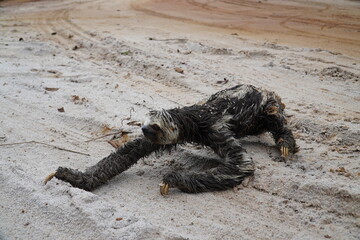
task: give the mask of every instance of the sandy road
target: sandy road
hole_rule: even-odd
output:
[[[360,95],[359,78],[358,4],[353,1],[343,1],[339,4],[325,1],[281,1],[174,1],[98,1],[74,1],[2,2],[0,10],[1,37],[0,60],[1,127],[0,140],[5,144],[22,141],[42,141],[92,155],[90,157],[37,145],[7,146],[0,149],[1,159],[2,219],[8,219],[0,225],[0,237],[11,240],[24,237],[66,239],[74,235],[86,239],[242,239],[356,239],[359,234],[359,153]],[[60,165],[84,169],[108,154],[113,149],[104,140],[85,142],[102,134],[109,127],[121,128],[138,134],[139,128],[127,124],[134,120],[141,121],[147,110],[188,105],[199,101],[214,92],[239,83],[247,83],[277,91],[284,100],[292,125],[302,151],[287,162],[278,162],[279,153],[268,135],[244,140],[244,145],[256,162],[257,169],[255,179],[248,187],[224,192],[189,195],[173,190],[168,198],[160,197],[157,186],[162,175],[174,167],[187,164],[193,157],[211,153],[191,146],[181,147],[179,153],[160,157],[152,156],[92,193],[82,191],[55,180],[45,187],[40,184],[43,177]],[[60,88],[53,92],[43,90],[47,87]],[[74,95],[86,100],[75,102]],[[175,68],[183,68],[184,74],[176,72]],[[56,110],[64,106],[63,114]]]
[[[95,11],[94,3],[90,2],[84,2],[80,4],[76,3],[70,3],[68,7],[36,15],[34,26],[39,27],[39,31],[49,34],[60,29],[59,33],[52,39],[65,46],[86,45],[94,51],[100,52],[100,54],[85,53],[88,57],[97,58],[106,56],[106,60],[114,62],[116,64],[127,64],[121,62],[111,48],[104,44],[104,37],[101,35],[97,36],[93,29],[93,24],[99,25],[98,32],[110,33],[111,37],[125,37],[129,34],[136,34],[138,38],[140,37],[146,38],[146,34],[151,36],[158,21],[163,21],[163,18],[157,18],[128,9],[130,6],[125,4],[124,2],[114,7],[113,3],[107,4],[104,2],[96,2],[97,10]],[[142,75],[146,76],[153,75],[153,79],[162,86],[173,87],[177,87],[186,91],[193,91],[195,86],[189,87],[188,80],[184,77],[179,81],[178,79],[174,80],[170,77],[159,76],[162,69],[153,69],[159,66],[147,66],[146,69],[136,71],[142,71]],[[181,41],[185,42],[185,49],[190,47],[186,45],[194,44],[185,39],[177,39],[165,41],[165,47],[156,47],[157,44],[150,44],[154,46],[151,56],[145,56],[148,58],[154,58],[158,60],[166,59],[163,64],[170,62],[167,52],[181,46]],[[283,91],[295,91],[307,90],[307,97],[313,96],[312,101],[318,100],[318,90],[323,83],[315,83],[311,80],[306,82],[307,79],[301,79],[301,86],[293,84],[289,88],[288,83],[283,85]],[[273,78],[279,78],[275,71],[269,77],[267,72],[264,74],[257,72],[252,81],[257,81],[256,84],[268,87]],[[135,51],[141,51],[143,46],[147,52],[150,41],[145,41],[144,43],[138,42],[129,46],[124,45],[117,50],[120,54],[126,52],[126,49],[131,47]],[[307,65],[311,65],[315,61],[327,63],[325,59],[302,56],[301,52],[298,54],[294,53],[290,61],[296,61],[295,58],[304,58]],[[220,49],[213,48],[206,46],[202,46],[200,41],[199,46],[194,46],[195,51],[206,51],[215,53],[214,55],[223,55]],[[206,94],[201,93],[205,87],[210,84],[205,77],[200,77],[196,80],[203,82],[196,91],[201,96],[205,96],[214,90],[206,92]],[[113,12],[113,8],[117,8],[116,12],[120,12],[119,16],[108,15],[106,22],[111,23],[105,26],[103,18],[106,13]],[[144,63],[140,61],[136,62],[133,61],[129,63],[133,69],[138,69]],[[165,31],[170,31],[171,27],[177,26],[176,21],[172,24],[164,24]],[[236,46],[238,43],[238,39],[230,39],[226,45]],[[179,57],[178,62],[184,62],[191,61],[186,54],[182,57]],[[213,28],[207,29],[206,26],[200,34],[201,38],[206,33],[213,30]],[[344,44],[336,44],[344,48],[342,50],[346,52],[348,48],[345,40]],[[134,16],[122,16],[121,11],[122,7],[128,12],[123,15],[132,14]],[[214,37],[221,38],[227,32],[221,31]],[[350,36],[344,36],[353,44],[358,44],[358,41],[352,40]],[[257,53],[260,59],[262,54],[272,58],[273,54],[262,53]],[[143,26],[143,22],[154,22],[154,25]],[[236,63],[230,63],[229,69],[237,68]],[[115,31],[108,26],[122,26]],[[188,24],[178,24],[180,29],[180,27],[189,28]],[[142,81],[141,84],[155,84],[148,81]],[[309,85],[319,84],[314,90]],[[328,41],[327,38],[321,38],[323,44]],[[255,78],[259,78],[259,74],[262,74],[262,78],[258,82]],[[169,89],[169,96],[173,97],[173,91]],[[139,4],[131,4],[137,9],[139,8]],[[81,57],[85,57],[84,53],[77,52]],[[278,48],[280,47],[270,45],[269,48]],[[346,59],[349,63],[355,59]],[[332,101],[325,99],[326,104]],[[356,46],[352,53],[356,54]],[[213,59],[209,59],[209,63],[214,62]],[[346,32],[347,28],[345,27],[341,29]],[[121,40],[116,43],[121,46]],[[286,64],[292,65],[295,63],[291,62]],[[341,94],[337,93],[339,98],[341,99]],[[177,101],[183,97],[179,95]],[[350,68],[357,69],[356,65]],[[250,67],[249,72],[255,69]],[[192,2],[194,6],[200,5]],[[132,27],[135,31],[128,30]],[[190,104],[194,101],[187,101]],[[340,101],[339,105],[344,106]],[[107,40],[113,44],[112,40]],[[167,75],[167,71],[162,74]],[[212,85],[216,88],[216,83]],[[194,38],[199,37],[195,34]],[[224,54],[233,54],[229,52]],[[213,72],[217,72],[215,68]],[[298,80],[294,78],[294,82]],[[158,84],[155,88],[159,88]],[[240,53],[242,48],[239,48]],[[219,59],[214,60],[219,62]],[[70,38],[68,36],[75,36]],[[225,68],[228,66],[221,66]]]
[[[319,47],[326,48],[358,56],[359,54],[359,47],[360,27],[359,23],[360,17],[358,4],[353,1],[278,1],[274,0],[258,1],[249,0],[233,1],[229,0],[215,1],[202,0],[172,1],[163,0],[165,1],[148,1],[148,3],[136,5],[136,8],[149,14],[160,16],[165,18],[183,20],[192,23],[214,26],[240,32],[261,39],[265,39],[282,44],[283,43],[304,46]]]

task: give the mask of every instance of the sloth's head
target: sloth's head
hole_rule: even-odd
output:
[[[178,142],[179,136],[179,128],[170,114],[170,113],[165,110],[160,111],[150,111],[148,119],[143,123],[142,130],[145,137],[154,143],[159,144],[173,144]]]

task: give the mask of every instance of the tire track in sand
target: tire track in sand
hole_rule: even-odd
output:
[[[36,24],[40,27],[40,31],[44,32],[47,36],[54,32],[57,34],[51,37],[59,44],[63,46],[79,46],[78,50],[72,52],[72,55],[77,56],[78,60],[91,59],[96,59],[95,64],[99,65],[99,62],[104,62],[104,60],[110,62],[112,66],[101,64],[102,66],[116,74],[120,65],[122,69],[130,70],[142,78],[136,78],[136,86],[133,78],[126,78],[122,77],[121,81],[126,82],[133,88],[143,91],[145,85],[147,89],[153,90],[150,94],[155,93],[172,102],[182,103],[184,98],[184,93],[190,93],[195,99],[204,98],[205,94],[197,90],[192,88],[187,84],[181,81],[180,77],[177,77],[176,74],[146,60],[147,54],[141,50],[130,46],[123,42],[115,40],[107,42],[111,38],[104,38],[96,34],[88,32],[78,25],[71,21],[70,16],[72,11],[76,11],[75,5],[69,6],[65,9],[56,10],[52,12],[44,14],[44,18],[38,18]],[[137,54],[133,57],[122,56],[122,51],[126,49]],[[84,52],[81,48],[90,49],[91,53]],[[120,45],[120,49],[114,49],[115,45]],[[148,80],[150,75],[151,81]]]

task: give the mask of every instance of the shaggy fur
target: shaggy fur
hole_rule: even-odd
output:
[[[66,168],[59,167],[54,175],[57,178],[65,181],[76,187],[91,191],[115,176],[128,169],[140,159],[149,155],[154,152],[159,152],[173,148],[176,144],[193,143],[211,148],[221,159],[221,163],[216,167],[200,172],[196,171],[182,172],[172,172],[163,176],[163,182],[168,186],[177,188],[184,192],[193,193],[229,189],[241,183],[245,177],[253,174],[254,170],[253,162],[241,145],[238,139],[247,135],[257,135],[267,131],[271,133],[277,145],[282,151],[295,153],[297,149],[291,130],[287,127],[284,112],[285,105],[281,101],[280,97],[273,92],[262,90],[250,85],[240,85],[221,91],[213,95],[204,103],[182,108],[150,112],[149,118],[142,127],[144,136],[128,143],[84,172]]]

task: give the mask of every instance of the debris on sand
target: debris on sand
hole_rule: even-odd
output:
[[[45,90],[48,91],[55,92],[53,91],[57,91],[61,88],[59,88],[45,87]]]
[[[174,68],[175,71],[181,74],[185,73],[183,72],[185,71],[181,68],[178,67]]]
[[[226,84],[230,81],[226,78],[222,79],[224,80],[220,80],[215,83],[219,84]]]
[[[85,103],[88,102],[88,101],[89,100],[84,97],[80,97],[77,95],[73,95],[72,94],[71,99],[74,104],[78,104],[80,105]]]
[[[342,81],[349,80],[347,81],[359,82],[360,78],[360,75],[355,74],[351,72],[345,70],[339,67],[327,67],[329,68],[324,68],[320,73],[320,75],[325,77],[329,77],[336,80]]]
[[[108,141],[106,141],[116,149],[120,148],[122,146],[127,142],[130,140],[129,135],[127,134],[123,134],[120,138],[116,138]]]

